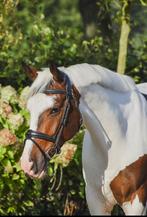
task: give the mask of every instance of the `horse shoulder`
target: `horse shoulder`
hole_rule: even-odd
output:
[[[128,202],[132,204],[136,199],[137,198],[139,199],[138,203],[142,204],[142,207],[145,207],[147,199],[147,172],[146,168],[147,164],[147,154],[145,154],[139,158],[135,161],[119,172],[117,176],[111,181],[110,186],[114,196],[117,202],[122,206],[126,203]]]

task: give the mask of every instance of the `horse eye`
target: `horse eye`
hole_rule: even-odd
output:
[[[52,108],[51,113],[52,114],[58,113],[59,112],[59,108]]]

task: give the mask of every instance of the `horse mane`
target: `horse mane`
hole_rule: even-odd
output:
[[[84,63],[80,64],[72,65],[68,67],[58,67],[58,69],[62,71],[68,75],[73,83],[79,88],[85,87],[90,85],[93,84],[98,84],[104,87],[104,88],[108,88],[112,90],[120,92],[124,92],[136,89],[136,87],[135,83],[132,78],[126,75],[121,75],[117,73],[99,65],[95,65]],[[49,68],[42,68],[42,70],[37,72],[38,74],[37,78],[35,79],[30,88],[30,92],[29,97],[37,93],[43,92],[49,83],[52,78],[52,74],[50,72]]]
[[[98,84],[104,87],[104,88],[108,88],[112,90],[120,92],[124,92],[136,89],[136,85],[132,78],[126,75],[122,75],[99,65],[95,65],[84,63],[80,64],[78,64],[70,66],[67,68],[65,68],[65,71],[73,81],[77,86],[78,87],[80,88],[88,86],[92,84]]]

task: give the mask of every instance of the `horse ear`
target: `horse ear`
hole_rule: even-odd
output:
[[[22,65],[25,71],[25,72],[31,81],[34,81],[36,78],[38,74],[37,72],[38,70],[36,68],[26,64],[26,63],[23,62]]]
[[[50,67],[50,71],[53,76],[53,79],[58,82],[63,82],[64,78],[63,79],[64,76],[62,72],[58,69],[55,63],[51,63],[49,69]]]

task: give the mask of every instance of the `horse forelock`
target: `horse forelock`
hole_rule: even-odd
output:
[[[46,88],[47,85],[51,82],[52,76],[49,69],[47,68],[42,68],[42,70],[37,72],[38,75],[32,84],[30,88],[30,90],[28,98],[27,107],[30,112],[31,116],[30,124],[30,128],[36,130],[39,116],[43,112],[48,108],[53,106],[54,102],[55,96],[48,96],[43,93]]]
[[[42,93],[45,89],[46,87],[50,82],[52,78],[52,74],[51,74],[49,69],[47,68],[42,68],[42,70],[37,72],[38,75],[32,84],[30,88],[29,98],[35,94],[38,93]]]

